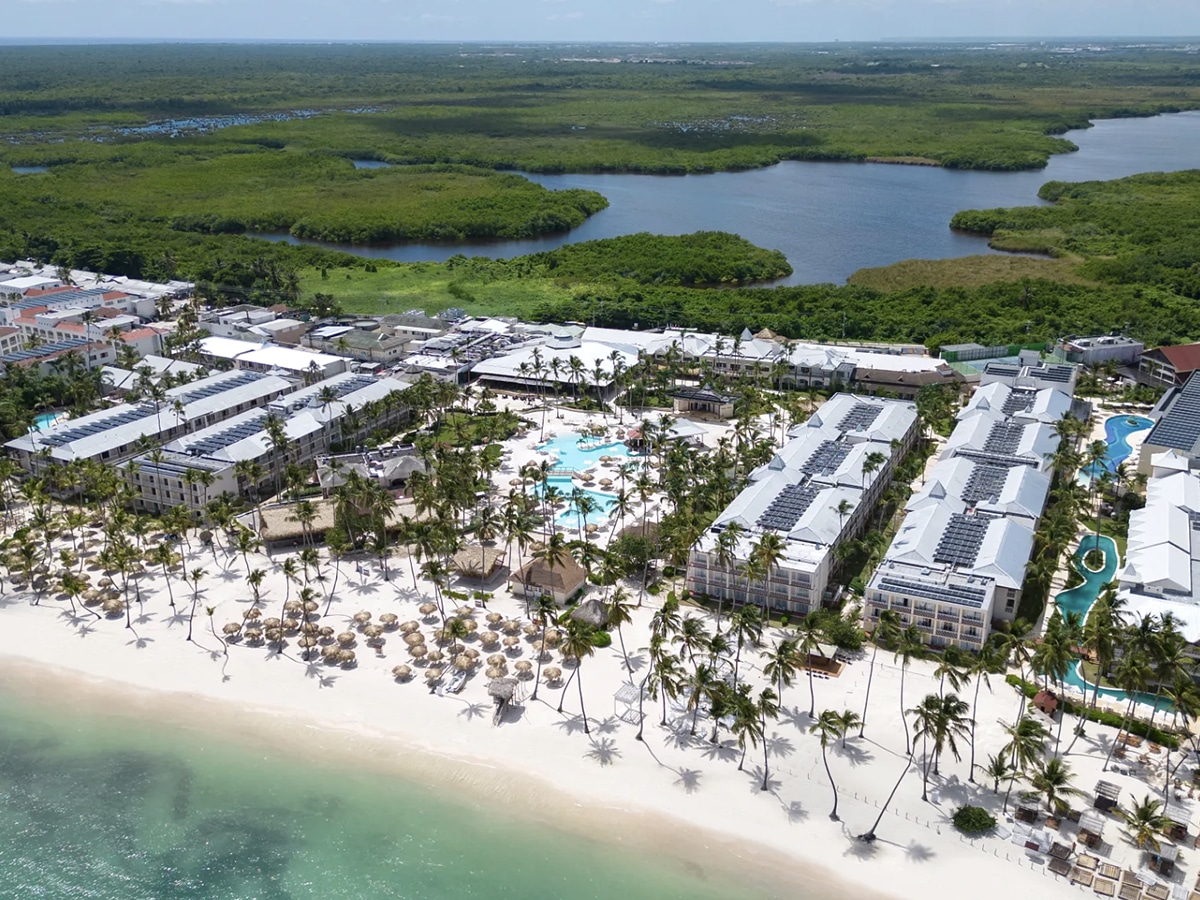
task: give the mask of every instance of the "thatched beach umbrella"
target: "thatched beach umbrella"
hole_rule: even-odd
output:
[[[525,660],[516,662],[514,667],[520,678],[526,678],[531,677],[533,671],[533,667],[531,663]]]
[[[547,646],[552,647],[556,646],[562,641],[562,633],[555,629],[548,629],[544,639]]]
[[[102,609],[105,614],[112,616],[121,614],[124,610],[124,604],[120,599],[109,597],[102,602]]]
[[[532,623],[528,623],[521,629],[525,634],[530,636],[538,634],[541,629],[536,625]]]
[[[336,639],[339,644],[346,646],[353,643],[356,638],[353,632],[346,631],[338,634]]]
[[[330,626],[321,626],[319,632],[319,637],[323,640],[329,640],[333,639],[336,630]]]
[[[431,662],[440,663],[445,658],[443,653],[439,650],[435,649],[428,653],[427,659]]]
[[[520,638],[514,635],[510,635],[505,637],[502,642],[507,651],[511,651],[515,649],[519,651],[520,645]]]
[[[304,610],[301,601],[294,599],[287,601],[284,605],[284,609],[285,613],[294,614],[299,614]]]
[[[480,655],[479,651],[473,648],[467,648],[463,650],[464,654],[468,656],[473,660],[477,660]]]
[[[491,666],[486,671],[486,676],[490,679],[496,679],[502,677],[506,674],[506,668],[499,666]]]
[[[468,633],[475,633],[478,629],[478,623],[473,619],[467,619],[465,623]]]
[[[262,622],[262,627],[267,630],[279,628],[282,626],[282,622],[279,618],[271,617]]]
[[[319,603],[314,600],[308,600],[303,602],[302,607],[304,613],[309,614],[316,612],[319,608]]]
[[[418,631],[420,627],[418,622],[410,620],[403,623],[399,626],[400,630],[404,633],[407,634]]]
[[[420,605],[418,609],[422,616],[428,617],[437,612],[437,605],[431,602],[427,602]]]
[[[243,619],[256,621],[260,619],[262,615],[262,611],[256,607],[244,611],[243,615]]]
[[[361,610],[352,616],[354,622],[360,625],[365,625],[370,622],[372,616],[370,612],[365,610]]]
[[[589,534],[594,534],[598,532],[600,526],[590,523],[585,526],[585,532]]]
[[[512,487],[519,487],[523,485],[523,480],[519,478],[510,479],[509,484]]]
[[[300,624],[298,620],[292,618],[283,619],[282,627],[285,632],[294,633],[298,631],[300,627]]]
[[[298,643],[301,648],[309,649],[318,645],[318,641],[313,635],[304,635],[299,638]]]
[[[223,626],[222,631],[224,635],[231,636],[240,633],[242,625],[233,621]]]
[[[464,671],[469,671],[474,665],[476,661],[466,654],[461,654],[454,660],[454,664],[457,669]]]
[[[521,628],[521,625],[519,621],[514,619],[511,619],[504,621],[500,629],[508,635],[514,635],[520,632]]]
[[[389,613],[380,614],[379,621],[384,628],[391,629],[397,627],[398,617],[395,613]]]
[[[613,486],[613,480],[606,477],[599,480],[599,484],[603,487],[607,488]]]
[[[349,667],[356,664],[356,656],[353,650],[343,649],[338,652],[338,663],[344,667]]]
[[[424,644],[424,635],[419,632],[408,633],[404,638],[404,641],[409,647]]]
[[[109,577],[101,577],[97,583],[99,587],[104,588],[110,587],[114,584],[113,580]]]
[[[485,621],[490,625],[494,626],[503,621],[504,617],[501,613],[493,611],[488,613],[485,617]]]
[[[331,645],[322,648],[320,652],[324,660],[331,662],[335,662],[338,658],[340,652],[340,648]]]
[[[261,630],[257,628],[249,628],[244,633],[245,638],[248,643],[257,643],[261,641],[263,637],[263,634]]]
[[[474,608],[468,605],[462,605],[455,612],[456,615],[462,617],[468,617],[473,615],[475,611]]]
[[[304,622],[301,626],[301,633],[308,635],[318,635],[320,632],[320,626],[313,622]]]
[[[409,650],[410,655],[416,659],[420,659],[426,656],[428,652],[427,647],[423,644],[417,644],[410,647]]]
[[[370,624],[363,628],[362,633],[369,639],[373,640],[379,638],[384,632],[383,626],[378,624]]]
[[[284,636],[283,630],[280,628],[275,628],[271,629],[266,629],[265,633],[267,640],[273,643],[278,643],[282,641]]]
[[[488,666],[506,665],[507,659],[501,654],[492,654],[487,659]]]
[[[434,639],[439,643],[444,643],[452,638],[448,629],[444,628],[439,628],[434,631]]]
[[[547,683],[552,684],[559,682],[561,680],[562,674],[561,670],[557,667],[552,666],[544,669],[543,672],[543,678]]]
[[[392,673],[393,677],[398,680],[406,680],[410,678],[412,674],[412,669],[407,665],[402,665],[393,666]]]
[[[498,642],[500,637],[498,633],[494,631],[489,630],[483,632],[480,637],[481,643],[485,646],[490,646],[494,645]]]
[[[439,681],[442,677],[443,671],[440,667],[434,667],[426,670],[425,675],[425,681],[432,683]]]

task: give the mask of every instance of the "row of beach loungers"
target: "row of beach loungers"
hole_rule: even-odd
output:
[[[1080,855],[1073,866],[1060,859],[1052,859],[1048,867],[1057,874],[1070,877],[1071,882],[1091,889],[1102,897],[1115,897],[1119,900],[1171,900],[1171,889],[1165,884],[1145,886],[1134,872],[1127,870],[1123,871],[1118,867],[1088,855]],[[1192,893],[1190,900],[1200,900],[1200,891]]]

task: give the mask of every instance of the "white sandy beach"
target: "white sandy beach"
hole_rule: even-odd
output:
[[[637,847],[692,871],[735,876],[756,896],[928,898],[967,886],[980,899],[1061,897],[1082,890],[1046,869],[1047,859],[999,835],[968,841],[949,822],[954,811],[966,801],[990,807],[1005,824],[990,785],[969,783],[969,747],[958,762],[947,753],[925,803],[917,765],[906,775],[870,846],[854,837],[870,828],[906,763],[899,667],[888,653],[879,654],[865,737],[831,749],[828,760],[839,789],[840,823],[829,820],[832,797],[816,737],[808,733],[809,682],[803,674],[783,692],[783,716],[769,727],[770,789],[761,792],[763,750],[750,748],[744,771],[737,770],[740,752],[728,733],[717,746],[708,742],[712,722],[702,718],[692,738],[688,713],[670,710],[668,727],[660,727],[661,708],[647,700],[645,742],[635,740],[637,728],[617,717],[613,694],[628,676],[617,640],[584,662],[581,674],[591,733],[585,735],[574,684],[558,713],[560,690],[541,686],[537,700],[525,699],[495,728],[482,665],[459,696],[431,694],[398,631],[390,631],[378,655],[360,635],[352,670],[303,659],[293,637],[282,654],[268,646],[223,645],[208,625],[207,606],[216,632],[252,606],[241,557],[202,549],[193,538],[185,568],[204,567],[193,645],[185,640],[191,587],[178,576],[172,583],[179,611],[173,616],[161,571],[145,572],[131,630],[123,617],[100,619],[83,610],[73,620],[67,599],[48,594],[34,607],[31,595],[4,591],[1,601],[8,651],[0,669],[0,683],[47,703],[76,704],[220,733],[287,752],[392,772],[456,790],[475,802],[502,803],[506,816],[529,817],[602,840]],[[371,557],[362,576],[352,558],[343,561],[332,611],[318,623],[349,631],[359,609],[419,622],[431,648],[438,623],[416,609],[433,596],[432,584],[412,582],[403,548],[392,558],[392,581],[382,580]],[[976,757],[980,765],[1005,742],[1001,721],[1012,722],[1020,700],[999,675],[979,695]],[[839,677],[814,680],[815,710],[862,710],[868,676],[869,644],[863,657],[850,662]],[[1068,759],[1077,787],[1091,793],[1115,730],[1091,725]],[[662,601],[650,595],[623,632],[637,682],[644,674],[650,618]],[[283,552],[269,558],[258,554],[251,564],[269,571],[263,587],[264,617],[277,616],[284,596]],[[938,689],[931,662],[915,662],[904,679],[904,709]],[[502,576],[486,585],[496,596],[476,617],[482,631],[487,610],[526,621],[524,604],[506,591]],[[1108,859],[1136,870],[1144,861],[1112,819],[1105,833]],[[1162,785],[1161,776],[1109,774],[1104,777],[1122,787],[1125,804]],[[510,443],[513,457],[497,477],[498,488],[538,452],[527,438]],[[757,688],[763,684],[760,659],[752,652],[743,655],[742,676]],[[532,637],[524,637],[509,661],[533,660]],[[398,684],[390,672],[395,665],[412,664],[417,678]],[[568,413],[566,421],[549,418],[551,430],[580,424],[584,417]],[[1160,760],[1152,759],[1140,771],[1153,773]],[[1180,863],[1195,869],[1187,847]],[[712,614],[685,606],[685,614],[707,616]],[[453,586],[475,591],[474,579]]]
[[[10,651],[2,672],[10,687],[74,704],[86,696],[122,715],[142,715],[187,727],[213,728],[296,752],[406,773],[424,781],[456,785],[476,797],[502,798],[507,812],[524,813],[608,840],[648,847],[692,869],[765,873],[762,896],[783,894],[786,885],[808,897],[881,895],[914,899],[969,880],[983,896],[1059,896],[1074,889],[1001,838],[966,843],[947,821],[956,807],[979,788],[965,784],[968,764],[945,761],[937,803],[922,803],[917,769],[909,773],[870,848],[852,838],[869,827],[905,763],[898,711],[900,672],[886,657],[876,669],[867,737],[830,754],[830,764],[839,783],[841,824],[828,820],[831,798],[816,739],[807,733],[808,684],[803,678],[784,693],[785,714],[771,729],[771,790],[760,792],[762,756],[752,748],[743,773],[737,770],[738,751],[729,738],[718,748],[707,744],[708,723],[702,719],[696,738],[658,724],[660,711],[648,705],[644,745],[634,739],[636,728],[613,717],[612,693],[624,676],[618,643],[585,662],[582,673],[592,735],[583,734],[574,687],[568,694],[563,714],[555,712],[559,693],[543,687],[536,702],[528,700],[499,727],[493,727],[483,674],[475,676],[459,697],[432,695],[421,681],[399,684],[389,675],[392,666],[409,661],[399,634],[391,634],[381,657],[359,646],[357,667],[349,671],[299,660],[299,651],[230,646],[227,660],[200,610],[195,645],[185,642],[186,623],[170,616],[165,589],[151,576],[143,589],[145,607],[128,631],[123,618],[71,621],[66,601],[48,598],[35,607],[24,597],[6,597],[3,612]],[[330,617],[340,627],[360,608],[414,618],[419,599],[403,576],[387,584],[373,577],[345,588]],[[239,562],[231,556],[228,573],[202,584],[201,606],[215,606],[215,624],[238,618],[250,602]],[[868,664],[858,660],[838,678],[816,681],[817,709],[861,708]],[[1017,695],[996,678],[994,697],[985,690],[979,707],[980,745],[994,751],[1000,741],[997,717],[1012,718]],[[936,687],[928,664],[917,663],[906,676],[908,706]],[[655,598],[649,598],[625,638],[637,665]],[[504,593],[491,607],[516,614],[522,606]],[[283,588],[276,570],[270,600]],[[307,723],[304,741],[297,741],[298,723]],[[762,682],[751,661],[750,678]]]

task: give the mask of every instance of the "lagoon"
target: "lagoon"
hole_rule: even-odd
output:
[[[912,258],[945,258],[992,252],[982,237],[951,232],[948,221],[961,209],[1038,204],[1037,189],[1050,180],[1076,181],[1113,179],[1147,171],[1174,171],[1198,167],[1195,147],[1200,146],[1200,113],[1195,111],[1148,118],[1100,120],[1091,128],[1065,134],[1080,150],[1052,157],[1045,170],[1021,172],[958,171],[936,167],[842,162],[785,162],[762,170],[683,176],[616,174],[525,175],[550,189],[582,188],[599,191],[611,204],[571,232],[526,240],[448,244],[418,243],[378,246],[321,243],[328,247],[368,257],[407,261],[443,261],[457,254],[506,258],[552,249],[570,243],[636,233],[683,234],[705,229],[734,232],[760,246],[783,251],[796,271],[781,284],[841,282],[859,268],[881,266]],[[276,234],[260,236],[292,243],[319,243]]]

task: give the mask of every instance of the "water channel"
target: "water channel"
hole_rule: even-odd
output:
[[[991,252],[983,238],[951,232],[947,223],[961,209],[1036,204],[1038,187],[1050,180],[1078,181],[1111,179],[1147,171],[1176,171],[1200,166],[1200,111],[1147,118],[1100,120],[1091,128],[1066,134],[1080,149],[1075,153],[1053,156],[1044,170],[1021,172],[952,171],[936,167],[831,162],[785,162],[762,170],[683,176],[616,174],[526,175],[550,189],[581,188],[596,190],[608,198],[611,205],[569,233],[535,239],[451,244],[424,243],[372,246],[326,243],[328,247],[370,257],[409,261],[442,261],[458,253],[506,258],[551,249],[569,243],[641,232],[680,234],[706,229],[735,232],[758,245],[784,251],[795,271],[783,284],[842,282],[858,268],[887,265],[907,258],[945,258]],[[271,235],[272,239],[301,243],[288,235]],[[359,167],[378,167],[379,163],[358,162]]]

